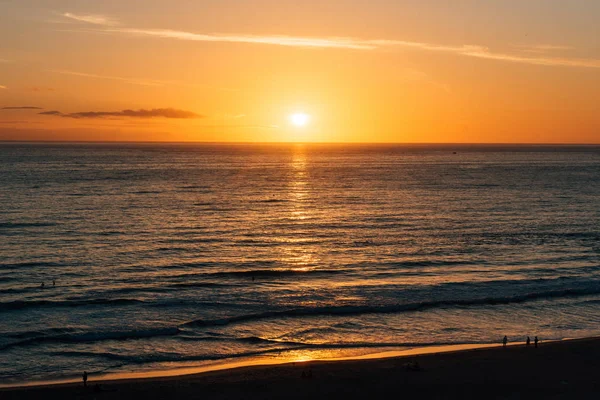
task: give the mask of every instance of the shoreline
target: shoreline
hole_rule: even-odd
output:
[[[226,371],[249,367],[261,367],[302,363],[336,362],[385,359],[406,357],[429,354],[443,353],[501,347],[500,343],[483,343],[481,344],[453,344],[415,347],[399,347],[371,352],[359,355],[317,358],[297,357],[283,358],[251,357],[238,360],[232,359],[226,359],[209,362],[205,365],[176,367],[168,369],[158,369],[139,372],[120,372],[97,374],[90,374],[90,382],[115,382],[129,380],[140,380],[185,377],[219,371]],[[81,382],[81,377],[73,378],[38,380],[5,384],[0,383],[0,391],[7,389],[46,387],[75,384]],[[508,346],[524,345],[524,342],[508,343]]]
[[[239,360],[227,359],[211,362],[205,365],[160,369],[137,372],[121,372],[98,374],[90,374],[90,383],[120,382],[127,381],[141,381],[155,379],[172,379],[192,377],[213,372],[223,372],[232,371],[243,368],[255,368],[301,364],[329,363],[371,360],[399,359],[424,355],[432,355],[448,353],[465,352],[503,347],[501,343],[483,343],[481,344],[453,344],[403,348],[399,347],[394,350],[379,351],[358,355],[318,358],[276,358],[256,357]],[[38,380],[27,382],[18,382],[6,384],[0,383],[0,392],[8,390],[36,388],[57,387],[81,383],[81,378],[73,378]],[[545,345],[558,342],[600,339],[600,337],[574,338],[568,338],[544,341]],[[525,346],[525,342],[513,342],[507,344],[507,347]]]
[[[428,354],[413,349],[383,357],[373,354],[364,356],[360,359],[299,361],[275,364],[242,365],[208,371],[166,376],[124,376],[120,379],[100,379],[92,377],[85,388],[81,381],[37,386],[22,386],[0,389],[1,399],[80,399],[92,395],[96,398],[127,399],[142,397],[146,399],[179,398],[232,398],[260,399],[285,397],[290,399],[331,398],[332,393],[348,399],[362,399],[367,396],[382,397],[400,393],[423,398],[516,398],[595,398],[598,391],[596,382],[600,369],[600,337],[541,342],[538,348],[515,342],[504,349],[501,344],[482,345],[476,348],[430,348]],[[412,368],[418,362],[419,368]]]

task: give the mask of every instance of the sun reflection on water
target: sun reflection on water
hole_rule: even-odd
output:
[[[316,218],[315,211],[311,205],[313,191],[307,154],[305,146],[300,144],[293,147],[289,166],[287,190],[288,197],[291,201],[289,207],[282,216],[292,223],[292,227],[281,234],[278,240],[284,244],[280,249],[281,253],[279,257],[281,262],[286,265],[287,269],[300,273],[305,273],[316,269],[323,263],[318,253],[323,250],[313,243],[312,239],[305,236],[305,225]]]

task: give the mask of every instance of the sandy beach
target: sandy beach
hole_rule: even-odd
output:
[[[182,376],[141,379],[99,381],[91,377],[87,389],[80,383],[6,389],[0,390],[0,399],[130,399],[134,398],[149,399],[181,398],[192,399],[259,399],[272,398],[305,399],[337,398],[346,399],[397,397],[454,399],[477,398],[505,399],[532,398],[556,399],[563,398],[596,398],[599,389],[598,376],[600,372],[600,338],[543,343],[539,347],[519,345],[400,357],[368,360],[307,362],[276,365],[247,367]],[[417,362],[420,370],[406,367]]]

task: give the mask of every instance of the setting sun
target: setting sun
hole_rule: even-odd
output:
[[[310,121],[310,117],[308,114],[304,113],[295,113],[291,115],[290,116],[290,121],[294,126],[301,127],[306,126]]]

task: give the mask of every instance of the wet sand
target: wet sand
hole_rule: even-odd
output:
[[[420,399],[537,399],[598,398],[600,387],[600,337],[540,344],[539,348],[523,345],[410,356],[391,358],[344,361],[327,361],[245,367],[184,376],[110,381],[97,381],[92,375],[86,389],[81,383],[7,389],[0,389],[0,399],[245,399],[263,399],[274,398],[297,399],[357,399],[386,397]],[[405,365],[416,362],[420,365],[420,370],[410,370]],[[99,391],[94,389],[96,382],[101,386]]]

